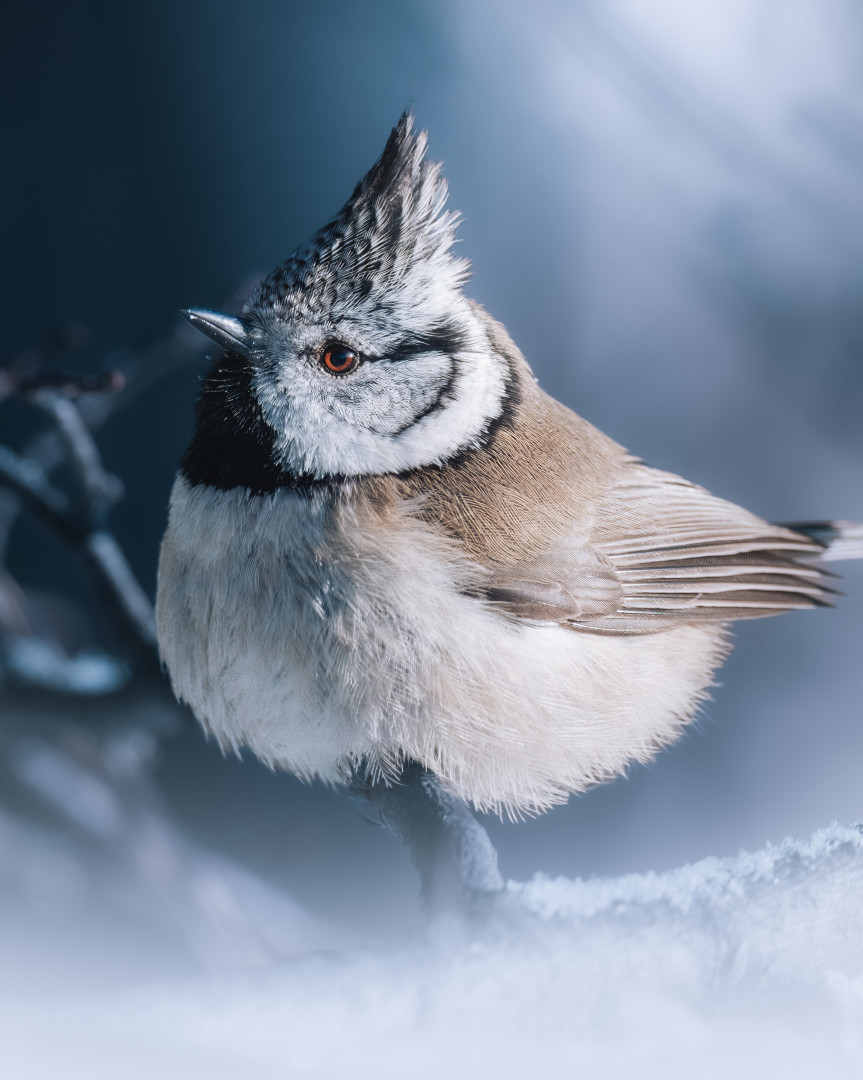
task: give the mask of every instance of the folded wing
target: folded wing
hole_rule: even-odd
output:
[[[793,527],[772,525],[693,484],[629,458],[600,504],[589,534],[527,563],[498,571],[488,597],[520,617],[555,620],[585,631],[625,634],[655,632],[683,622],[716,621],[763,617],[794,609],[829,605],[835,593],[828,584],[832,576],[818,565],[832,544],[840,557],[854,557],[861,547],[858,527],[821,522]]]

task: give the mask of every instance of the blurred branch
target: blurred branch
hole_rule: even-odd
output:
[[[110,372],[98,379],[51,376],[31,379],[22,385],[30,386],[26,393],[53,422],[76,476],[80,490],[76,508],[71,506],[62,494],[52,487],[43,471],[19,460],[7,449],[0,457],[0,481],[4,480],[71,543],[82,547],[120,612],[138,639],[149,651],[156,652],[155,624],[152,604],[138,583],[117,541],[105,527],[109,510],[123,494],[123,484],[103,468],[96,443],[73,398],[98,384],[104,392],[117,393],[126,383],[120,373]]]
[[[81,509],[90,525],[102,524],[110,507],[122,497],[124,487],[119,480],[104,470],[93,438],[76,405],[62,388],[49,388],[44,386],[32,393],[32,399],[54,422],[81,485],[82,502]],[[121,388],[123,384],[121,376],[111,373],[112,379],[111,385]]]
[[[34,461],[21,458],[8,447],[0,445],[0,483],[16,494],[28,508],[48,523],[70,542],[74,543],[82,540],[82,534],[75,524],[68,498],[50,484],[43,469]]]
[[[151,650],[155,659],[156,649],[155,617],[152,603],[140,586],[114,536],[105,530],[91,532],[86,540],[85,549],[92,563],[107,586],[117,605],[141,642]]]
[[[46,337],[37,347],[16,355],[8,366],[0,370],[0,402],[14,394],[40,404],[35,398],[43,391],[54,391],[56,396],[74,400],[78,416],[90,432],[97,430],[118,412],[128,407],[155,384],[186,367],[200,363],[208,342],[184,320],[178,319],[173,329],[166,335],[157,336],[134,348],[126,347],[115,350],[105,358],[110,371],[85,375],[45,371],[46,365],[59,356],[81,348],[90,338],[86,327],[74,323]],[[67,460],[68,444],[57,428],[53,426],[36,434],[20,452],[22,457],[39,465],[47,476]],[[12,492],[0,492],[0,559],[18,512],[18,500]],[[255,276],[229,292],[218,306],[226,312],[237,311],[259,277]]]
[[[138,348],[117,350],[107,358],[113,369],[99,373],[77,374],[45,368],[59,356],[81,347],[89,339],[86,328],[76,323],[46,337],[36,348],[20,353],[0,373],[0,401],[15,396],[34,404],[49,420],[51,425],[35,434],[19,452],[0,445],[0,563],[18,514],[23,507],[38,517],[73,547],[81,548],[107,590],[112,604],[152,661],[157,657],[153,605],[139,584],[117,540],[106,527],[109,511],[125,493],[122,482],[104,469],[92,432],[156,383],[184,367],[199,362],[207,343],[187,323],[179,320],[171,332]],[[70,497],[50,482],[51,473],[65,463],[71,466],[76,489]],[[234,290],[224,309],[233,310],[249,287]]]
[[[115,538],[106,529],[93,527],[95,520],[104,517],[104,512],[95,500],[103,496],[94,496],[85,503],[84,521],[76,514],[66,496],[50,484],[41,468],[33,462],[23,460],[8,448],[0,445],[0,483],[14,491],[31,510],[45,521],[69,543],[82,548],[117,608],[140,642],[155,656],[156,645],[155,624],[152,604],[138,583]],[[79,464],[82,470],[87,470],[87,481],[91,490],[103,491],[98,456],[89,433],[83,428],[74,435],[81,443]]]

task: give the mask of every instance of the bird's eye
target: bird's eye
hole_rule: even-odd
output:
[[[331,345],[326,348],[321,357],[321,365],[332,374],[343,375],[352,372],[360,364],[360,357],[358,353],[344,345]]]

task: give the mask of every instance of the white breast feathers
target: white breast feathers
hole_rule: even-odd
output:
[[[660,633],[615,638],[510,617],[476,597],[486,573],[451,540],[412,516],[408,501],[382,509],[356,493],[301,495],[285,490],[255,497],[239,489],[226,492],[177,479],[160,560],[157,613],[160,648],[175,690],[224,748],[247,746],[264,761],[305,778],[343,779],[362,758],[386,776],[405,758],[415,759],[436,773],[448,788],[478,807],[516,815],[541,810],[648,757],[676,737],[697,706],[727,650],[721,624],[681,625]]]

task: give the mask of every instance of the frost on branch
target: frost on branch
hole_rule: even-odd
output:
[[[863,961],[863,931],[859,899],[863,892],[863,828],[834,825],[803,841],[790,840],[731,858],[709,858],[667,873],[636,874],[588,881],[552,879],[539,875],[527,883],[509,883],[508,896],[514,909],[537,917],[550,929],[578,941],[583,957],[617,968],[619,977],[638,981],[644,978],[697,994],[711,993],[749,981],[816,980]]]

